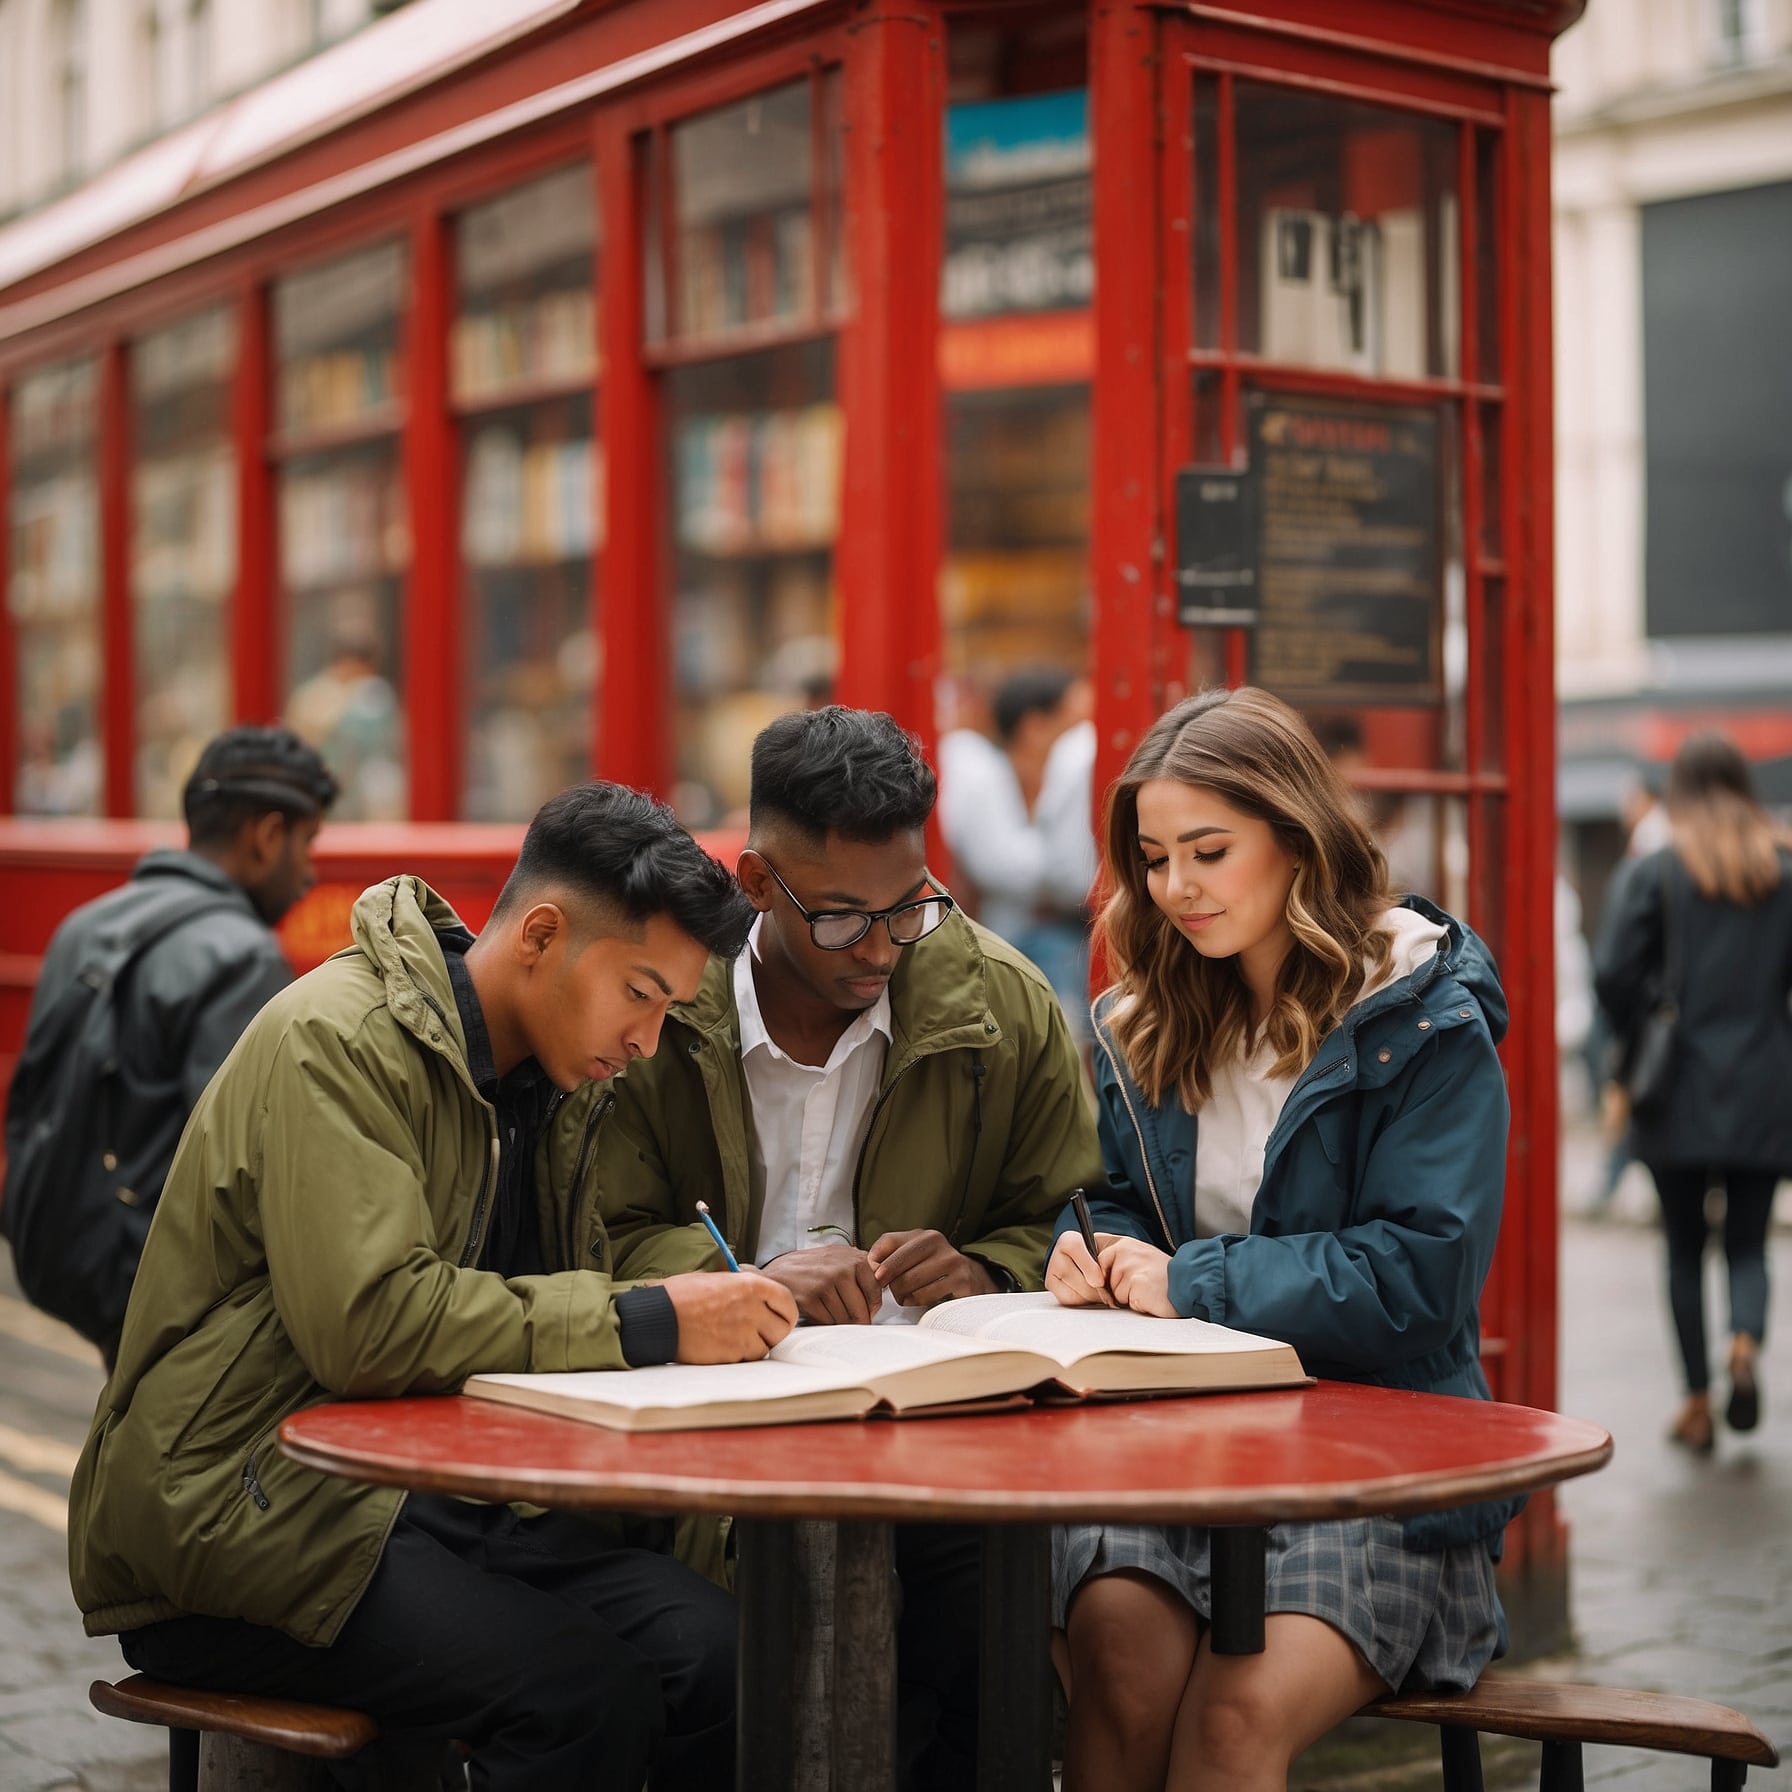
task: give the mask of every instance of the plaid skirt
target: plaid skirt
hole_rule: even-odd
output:
[[[1353,1643],[1376,1674],[1394,1690],[1467,1690],[1506,1645],[1506,1626],[1487,1549],[1480,1542],[1436,1551],[1416,1551],[1405,1544],[1400,1520],[1375,1519],[1279,1524],[1268,1528],[1265,1611],[1304,1613],[1324,1620]],[[1124,1569],[1147,1573],[1176,1591],[1206,1621],[1212,1613],[1208,1531],[1205,1527],[1089,1524],[1056,1527],[1053,1537],[1053,1622],[1062,1629],[1074,1591],[1088,1578]]]

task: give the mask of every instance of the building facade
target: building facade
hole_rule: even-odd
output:
[[[1691,727],[1725,726],[1756,763],[1763,792],[1779,805],[1792,802],[1792,366],[1792,0],[1601,0],[1557,42],[1551,70],[1556,78],[1554,224],[1557,367],[1557,638],[1561,720],[1560,807],[1591,907],[1620,843],[1618,819],[1627,781],[1662,770]]]

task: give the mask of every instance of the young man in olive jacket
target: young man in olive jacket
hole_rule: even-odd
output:
[[[949,1298],[1040,1287],[1049,1234],[1069,1189],[1100,1175],[1093,1115],[1065,1019],[1046,978],[1020,954],[962,917],[926,869],[924,831],[937,788],[913,741],[887,715],[834,707],[784,716],[759,735],[752,754],[749,842],[737,874],[759,917],[737,962],[712,961],[694,1000],[673,1007],[664,1051],[595,1099],[610,1111],[598,1129],[592,1169],[617,1276],[666,1275],[715,1265],[719,1259],[693,1208],[706,1199],[739,1257],[789,1289],[809,1323],[897,1322]],[[975,1783],[977,1542],[967,1528],[911,1526],[897,1534],[904,1598],[899,1643],[899,1725],[905,1784],[943,1791]]]
[[[298,1466],[274,1442],[281,1418],[327,1397],[448,1391],[474,1372],[618,1368],[656,1360],[727,1361],[762,1355],[796,1320],[788,1292],[760,1275],[690,1274],[631,1291],[561,1261],[591,1133],[563,1095],[654,1052],[669,1001],[693,996],[708,956],[738,952],[751,915],[735,884],[657,804],[613,785],[565,791],[539,812],[488,925],[475,941],[440,898],[411,876],[372,887],[355,905],[352,945],[264,1007],[200,1101],[171,1168],[126,1314],[119,1357],[70,1488],[71,1579],[90,1634],[117,1633],[134,1668],[175,1684],[337,1703],[370,1712],[406,1748],[467,1742],[481,1787],[704,1788],[732,1784],[734,1621],[731,1600],[673,1558],[665,1526],[518,1511],[355,1484]],[[394,1760],[365,1761],[367,1784],[397,1783]]]

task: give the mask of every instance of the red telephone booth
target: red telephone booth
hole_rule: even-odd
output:
[[[1483,1314],[1496,1393],[1554,1404],[1556,1278],[1548,60],[1580,0],[762,0],[536,0],[478,15],[421,0],[0,230],[0,474],[10,519],[0,685],[0,1069],[19,1038],[39,955],[56,918],[169,833],[196,745],[228,721],[286,717],[324,744],[348,791],[322,842],[326,880],[286,929],[301,964],[341,941],[352,892],[389,868],[422,869],[482,920],[525,818],[548,792],[592,772],[658,789],[698,828],[728,829],[743,799],[747,742],[769,716],[822,692],[889,709],[928,738],[968,716],[1001,670],[1043,660],[1092,676],[1102,776],[1162,708],[1201,681],[1257,679],[1300,704],[1365,793],[1400,878],[1467,916],[1496,949],[1514,1001],[1505,1055],[1514,1103],[1507,1223]],[[1505,1581],[1517,1631],[1535,1645],[1564,1632],[1565,1542],[1546,1495],[1513,1531]],[[1248,605],[1215,604],[1203,576],[1200,471],[1243,475],[1257,519]]]

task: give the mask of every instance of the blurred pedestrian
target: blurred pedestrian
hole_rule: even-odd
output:
[[[1053,985],[1079,1047],[1088,1043],[1088,899],[1097,864],[1091,814],[1095,738],[1088,680],[1064,669],[1033,668],[1014,673],[998,688],[992,709],[996,741],[971,729],[953,730],[940,741],[940,822],[955,864],[955,886],[970,896],[977,919],[1032,960]]]
[[[153,850],[138,862],[126,884],[74,910],[59,926],[46,952],[7,1106],[5,1195],[0,1214],[25,1294],[96,1343],[111,1364],[139,1256],[186,1118],[247,1024],[292,975],[272,928],[315,881],[310,849],[338,787],[319,754],[286,729],[247,726],[230,729],[207,743],[182,791],[188,846]]]
[[[1669,1433],[1673,1441],[1702,1454],[1714,1444],[1702,1284],[1707,1192],[1715,1186],[1724,1193],[1723,1245],[1728,1271],[1730,1322],[1728,1423],[1736,1432],[1754,1429],[1761,1409],[1757,1360],[1766,1325],[1769,1295],[1765,1243],[1776,1181],[1792,1169],[1792,853],[1753,791],[1748,765],[1733,742],[1718,732],[1689,736],[1671,767],[1666,800],[1672,844],[1635,864],[1609,904],[1596,957],[1597,995],[1630,1049],[1632,1147],[1656,1180],[1666,1233],[1670,1303],[1687,1393]],[[1653,1054],[1667,1068],[1645,1088],[1645,1063]]]

